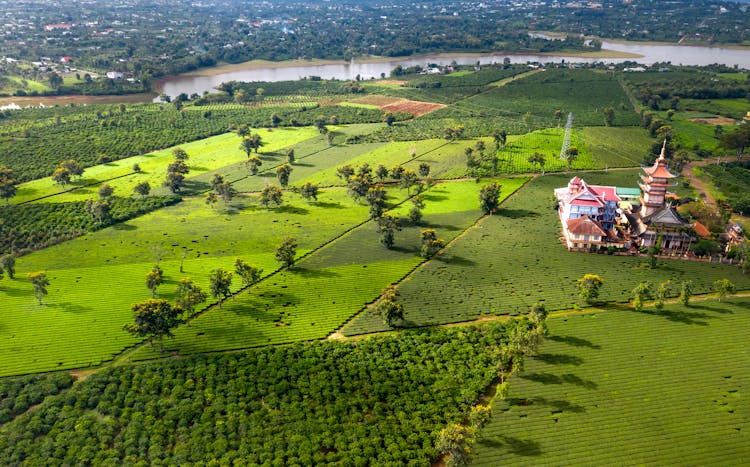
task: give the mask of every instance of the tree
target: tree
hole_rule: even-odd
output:
[[[70,183],[71,179],[71,175],[69,171],[62,167],[56,168],[51,177],[54,182],[64,187],[66,184]]]
[[[567,166],[569,170],[572,168],[572,164],[577,158],[579,154],[579,150],[575,147],[572,146],[567,149],[565,156],[566,156]]]
[[[402,180],[401,179],[405,170],[402,166],[398,165],[392,168],[390,172],[391,174],[391,178],[396,181]]]
[[[420,253],[423,258],[430,258],[441,249],[445,246],[445,240],[437,238],[436,230],[430,229],[426,229],[421,231],[421,248]]]
[[[185,175],[189,173],[189,168],[186,163],[182,160],[178,159],[168,165],[167,170],[168,173],[176,173],[180,174]]]
[[[271,116],[271,126],[275,128],[276,127],[281,123],[282,119],[277,113],[273,113]]]
[[[384,324],[390,327],[394,327],[393,323],[397,320],[403,320],[403,305],[396,302],[397,298],[397,293],[394,287],[390,287],[385,290],[377,304],[376,310],[383,320]]]
[[[240,145],[240,149],[245,152],[248,158],[249,158],[254,148],[255,148],[253,140],[249,137],[245,136],[242,140]]]
[[[527,161],[531,164],[538,164],[540,167],[543,176],[544,174],[544,166],[546,161],[544,155],[538,152],[535,152],[532,156],[528,157]]]
[[[217,192],[212,191],[207,193],[205,203],[211,207],[213,210],[213,208],[216,204],[218,201],[218,197],[216,193]]]
[[[543,336],[547,335],[548,330],[547,329],[546,321],[548,313],[543,303],[539,302],[532,306],[528,313],[529,319],[534,326],[536,331],[539,335]]]
[[[277,168],[276,172],[278,181],[282,187],[286,187],[288,184],[290,175],[293,169],[291,165],[287,164],[283,164]]]
[[[455,423],[443,429],[439,432],[435,447],[440,454],[445,456],[444,461],[446,467],[461,466],[468,465],[471,458],[471,446],[474,441],[474,430],[459,423]]]
[[[33,286],[35,296],[40,306],[42,304],[42,300],[48,293],[47,287],[50,285],[49,279],[48,279],[45,271],[41,271],[34,273],[29,273],[28,277],[31,282]]]
[[[71,177],[75,176],[80,178],[84,172],[84,170],[81,165],[77,163],[74,159],[70,159],[62,162],[59,166],[67,169],[71,176]]]
[[[57,73],[56,72],[52,72],[49,77],[49,82],[50,86],[54,89],[58,89],[62,86],[63,82],[63,78]]]
[[[403,173],[401,177],[400,184],[401,187],[407,189],[407,195],[411,194],[410,193],[410,188],[416,184],[418,180],[417,174],[412,170],[407,169]]]
[[[109,184],[104,184],[99,187],[98,191],[98,195],[102,200],[106,200],[112,197],[114,190]]]
[[[589,304],[594,304],[599,295],[600,290],[604,282],[600,276],[595,274],[586,274],[577,280],[577,284],[579,292],[577,296]]]
[[[496,146],[496,150],[499,150],[501,146],[505,146],[507,139],[507,134],[505,130],[503,129],[499,129],[501,130],[496,130],[494,134],[493,135],[493,139],[494,141]]]
[[[231,183],[227,182],[222,182],[215,187],[215,191],[218,196],[221,197],[225,204],[227,204],[236,196],[237,192],[234,188]]]
[[[180,161],[185,161],[189,159],[189,156],[187,152],[183,149],[178,147],[173,149],[172,152],[175,159],[175,160]]]
[[[463,136],[465,129],[464,127],[459,125],[454,127],[446,127],[443,132],[444,138],[445,139],[450,141],[454,141],[461,138]]]
[[[681,304],[685,306],[689,306],[689,304],[693,291],[693,283],[690,279],[681,283],[679,299]]]
[[[250,134],[250,130],[247,124],[240,124],[236,129],[235,131],[237,135],[241,138],[243,138],[248,135]]]
[[[365,197],[370,207],[369,213],[372,219],[376,219],[382,216],[386,206],[385,199],[386,201],[386,194],[385,190],[379,187],[370,187],[365,195]]]
[[[252,156],[254,157],[249,157],[247,161],[248,166],[252,175],[256,175],[259,171],[259,167],[263,164],[260,158],[256,156]]]
[[[275,185],[266,185],[261,192],[260,199],[260,204],[267,208],[272,204],[278,206],[282,204],[282,198],[283,194],[281,188]]]
[[[375,171],[375,176],[382,182],[387,178],[389,174],[389,170],[383,165],[379,164]]]
[[[311,200],[317,201],[317,197],[318,195],[319,189],[318,185],[308,182],[306,182],[300,189],[300,194],[306,201],[311,202]]]
[[[150,184],[146,181],[145,181],[138,183],[133,189],[134,193],[144,197],[148,195],[150,192],[150,188],[151,190]]]
[[[387,112],[383,118],[383,120],[387,125],[388,126],[392,126],[396,119],[394,115],[390,112]]]
[[[430,165],[425,162],[421,162],[419,166],[419,175],[423,178],[429,176],[431,169]]]
[[[491,214],[495,213],[499,205],[499,200],[501,192],[501,184],[494,182],[483,186],[480,191],[479,199],[480,201],[480,207],[485,214]]]
[[[470,425],[473,430],[479,430],[485,426],[487,422],[491,419],[492,411],[491,407],[488,405],[478,405],[471,408],[469,415],[469,419]]]
[[[718,297],[718,302],[729,295],[736,293],[736,286],[732,282],[727,279],[719,279],[713,282],[713,290],[717,293]]]
[[[655,295],[655,300],[654,305],[656,309],[660,310],[664,307],[664,303],[670,292],[671,281],[668,279],[660,283],[656,290]]]
[[[417,225],[420,223],[423,216],[422,210],[425,205],[423,199],[418,195],[411,198],[412,208],[409,213],[409,220],[412,225]]]
[[[93,220],[94,220],[101,224],[107,224],[112,220],[110,203],[106,199],[98,200],[94,200],[88,199],[85,204],[85,208]]]
[[[17,191],[17,188],[15,180],[15,176],[13,170],[9,168],[4,166],[0,166],[0,198],[4,198],[7,204],[11,198],[15,196]]]
[[[146,284],[147,288],[151,291],[152,297],[156,297],[156,292],[158,287],[163,281],[163,271],[159,265],[155,265],[152,270],[147,273],[146,278]]]
[[[291,148],[286,151],[286,152],[288,164],[294,164],[295,160],[295,152],[293,148]]]
[[[354,174],[355,172],[352,166],[347,164],[336,169],[336,175],[345,182],[348,183],[350,179]]]
[[[738,157],[741,156],[744,151],[750,144],[750,125],[745,124],[739,126],[730,132],[723,132],[720,138],[719,146],[728,150],[735,150]]]
[[[4,270],[8,275],[9,279],[14,279],[15,275],[15,258],[12,254],[7,254],[0,257],[0,271]]]
[[[557,108],[554,112],[554,117],[557,122],[558,127],[560,126],[562,118],[563,118],[563,114],[562,110],[558,109]]]
[[[173,337],[172,331],[181,321],[179,317],[182,313],[181,307],[173,306],[163,299],[150,299],[143,302],[133,304],[131,308],[134,315],[134,324],[125,325],[124,329],[130,333],[142,337],[147,337],[150,344],[153,346],[153,339],[161,340],[164,336]]]
[[[162,185],[169,188],[172,193],[180,192],[185,183],[185,178],[183,174],[179,173],[172,172],[168,172],[165,180]]]
[[[380,241],[386,248],[390,249],[393,247],[394,243],[395,232],[401,229],[399,225],[399,218],[388,214],[385,214],[377,219],[377,231],[381,234]]]
[[[231,294],[230,290],[232,279],[232,273],[220,268],[218,268],[209,272],[210,293],[213,298],[218,299],[219,308],[221,309],[222,301]]]
[[[183,278],[178,282],[178,286],[176,292],[175,305],[179,307],[187,313],[188,318],[193,316],[196,306],[206,301],[208,296],[199,285],[189,278]]]
[[[258,282],[260,279],[262,273],[261,269],[251,266],[250,264],[239,258],[236,258],[234,265],[235,269],[235,273],[241,278],[243,287],[248,287]]]
[[[612,126],[614,122],[615,118],[615,111],[613,107],[605,107],[601,110],[604,116],[605,124],[607,126]]]
[[[643,301],[651,297],[651,286],[650,282],[646,281],[642,281],[632,290],[633,298],[633,307],[635,311],[641,311],[643,306]]]
[[[224,176],[222,174],[216,173],[215,173],[212,178],[210,183],[213,189],[216,190],[216,187],[221,184],[225,182]]]
[[[277,247],[275,252],[275,256],[276,260],[280,262],[282,266],[288,269],[293,265],[297,250],[298,245],[296,240],[290,237],[286,237]]]

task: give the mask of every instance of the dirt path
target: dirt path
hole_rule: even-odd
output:
[[[712,159],[705,159],[703,160],[690,162],[686,164],[681,173],[699,193],[700,197],[704,199],[704,203],[709,206],[717,206],[716,201],[710,192],[706,188],[703,183],[694,173],[692,169],[694,168],[717,163],[717,161]],[[743,161],[750,160],[749,154],[738,158],[731,159],[732,162],[737,161]]]

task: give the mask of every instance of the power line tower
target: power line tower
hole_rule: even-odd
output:
[[[573,121],[573,116],[572,112],[569,112],[567,119],[566,127],[563,142],[561,149],[560,156],[560,160],[567,160],[568,156],[567,152],[570,146],[570,139]]]

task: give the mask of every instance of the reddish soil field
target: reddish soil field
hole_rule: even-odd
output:
[[[381,110],[392,112],[405,112],[413,114],[416,117],[429,113],[445,107],[447,105],[428,102],[402,100],[391,104],[381,106]]]
[[[700,123],[714,125],[734,125],[736,122],[736,120],[730,118],[717,116],[712,118],[693,118],[689,120],[696,123]]]

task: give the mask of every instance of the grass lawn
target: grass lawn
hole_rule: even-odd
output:
[[[94,365],[113,356],[138,341],[122,330],[122,326],[132,321],[131,304],[149,298],[150,294],[145,285],[145,276],[160,255],[166,281],[159,289],[160,297],[171,299],[178,280],[190,276],[208,291],[208,271],[220,267],[232,271],[234,259],[240,257],[270,273],[278,267],[274,257],[275,246],[286,236],[294,236],[299,242],[299,255],[319,246],[367,218],[367,207],[352,203],[343,189],[321,191],[318,203],[308,204],[298,196],[287,192],[284,206],[268,210],[259,207],[255,196],[235,199],[228,210],[221,205],[215,209],[208,208],[200,198],[192,199],[121,224],[18,258],[16,280],[4,278],[0,283],[3,299],[3,319],[0,325],[0,376]],[[27,273],[45,269],[50,280],[49,293],[41,306],[36,303]],[[182,274],[179,270],[183,249],[186,253]],[[234,290],[239,289],[239,280],[234,281]]]
[[[750,326],[750,300],[737,298],[722,302],[710,301],[695,302],[690,308],[669,304],[662,312],[646,307],[643,312],[621,311],[551,317],[548,321],[551,336],[542,345],[537,357],[527,358],[524,371],[510,380],[509,399],[493,401],[493,419],[482,431],[475,448],[475,465],[747,465],[750,460],[750,405],[747,400],[747,388],[750,383],[750,354],[747,343],[747,330]]]

